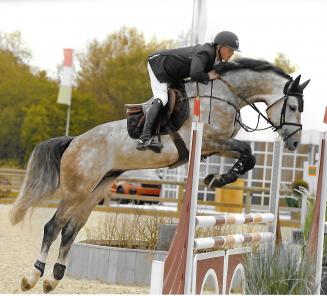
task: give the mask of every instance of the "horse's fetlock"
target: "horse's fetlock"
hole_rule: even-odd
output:
[[[41,262],[42,261],[37,260],[34,265],[34,267],[40,271],[41,273],[40,277],[42,277],[44,273],[45,267],[45,263]]]

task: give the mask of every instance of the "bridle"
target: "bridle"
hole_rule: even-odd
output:
[[[216,97],[212,95],[213,83],[213,79],[211,82],[210,107],[208,123],[210,124],[211,104],[212,99],[223,101],[234,107],[236,111],[236,115],[235,119],[245,131],[250,132],[266,130],[272,128],[273,131],[277,131],[288,125],[299,127],[295,131],[290,134],[282,134],[282,140],[285,141],[291,137],[298,132],[302,130],[302,124],[289,122],[286,121],[286,109],[289,96],[294,96],[298,98],[299,104],[299,111],[303,113],[303,94],[297,92],[293,92],[289,91],[289,87],[293,80],[293,79],[288,80],[285,85],[283,90],[284,96],[277,100],[266,108],[266,112],[274,105],[282,100],[284,100],[281,112],[280,121],[279,125],[277,125],[268,117],[259,110],[254,103],[250,103],[243,95],[239,93],[237,89],[227,81],[218,74],[217,79],[221,81],[228,87],[231,92],[242,100],[255,111],[258,113],[258,119],[256,127],[252,128],[248,126],[242,122],[241,117],[240,110],[235,105],[220,98]],[[263,128],[259,129],[258,127],[259,125],[260,117],[264,118],[270,126]],[[199,95],[198,82],[197,85],[197,97],[205,97]],[[196,97],[188,97],[184,99],[194,98]]]
[[[286,141],[286,140],[291,137],[299,131],[303,130],[302,129],[302,124],[295,123],[289,122],[286,121],[286,110],[287,104],[289,97],[291,94],[286,92],[284,96],[266,108],[266,112],[267,111],[274,105],[281,100],[284,100],[283,106],[282,107],[280,120],[280,124],[277,126],[270,121],[269,123],[272,125],[273,131],[276,131],[283,128],[284,125],[297,126],[298,128],[290,134],[286,135],[282,135],[285,136],[282,141]],[[291,95],[294,96],[295,96],[299,99],[297,100],[303,99],[303,94],[297,93],[296,95],[295,93]],[[304,111],[299,111],[302,112]]]
[[[219,75],[218,74],[218,79],[224,83],[230,90],[234,94],[245,102],[249,106],[258,113],[258,121],[255,129],[250,128],[240,121],[240,112],[237,119],[237,120],[240,125],[248,132],[258,131],[267,129],[272,128],[273,131],[278,131],[284,126],[288,125],[293,126],[298,126],[298,129],[291,133],[292,134],[282,135],[282,140],[285,141],[296,133],[302,130],[302,124],[294,123],[286,121],[286,109],[288,100],[290,95],[297,97],[298,101],[303,100],[303,94],[289,91],[289,87],[293,80],[291,79],[287,81],[285,85],[283,90],[284,96],[277,100],[266,108],[266,112],[274,105],[284,99],[284,102],[281,111],[280,122],[277,126],[270,118],[265,115],[256,107],[254,103],[251,103],[236,90],[234,86],[233,86]],[[259,122],[260,120],[260,116],[264,118],[270,125],[268,128],[258,129]],[[299,104],[299,108],[300,112],[303,112],[303,104]],[[213,85],[213,80],[212,83]]]

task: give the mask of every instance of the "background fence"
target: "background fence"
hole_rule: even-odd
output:
[[[125,194],[111,193],[108,187],[108,195],[105,199],[103,205],[99,205],[94,209],[97,211],[142,215],[155,215],[165,217],[178,217],[182,202],[185,185],[185,181],[161,180],[147,180],[135,178],[119,178],[119,180],[123,180],[131,182],[153,184],[162,185],[166,184],[178,186],[178,198],[171,198],[152,196],[145,196]],[[270,188],[236,186],[228,185],[223,188],[234,190],[241,190],[245,193],[244,202],[240,204],[212,201],[207,201],[199,200],[198,204],[202,209],[207,208],[214,210],[224,207],[229,208],[234,208],[241,212],[247,213],[254,212],[269,212],[268,206],[256,205],[252,204],[252,196],[256,193],[269,193]],[[0,168],[0,204],[9,204],[14,202],[18,194],[26,172],[24,170]],[[281,200],[280,202],[281,226],[299,228],[301,227],[301,216],[305,213],[301,213],[301,208],[287,206],[286,198],[294,196],[292,190],[280,190]],[[43,206],[51,208],[56,208],[61,197],[49,200]],[[132,205],[119,206],[119,201],[125,199],[133,202]],[[139,206],[140,202],[144,203],[151,202],[159,205],[157,206],[147,207]],[[170,209],[159,207],[162,205],[171,205]],[[111,201],[116,199],[118,203]],[[204,184],[199,185],[204,187]]]

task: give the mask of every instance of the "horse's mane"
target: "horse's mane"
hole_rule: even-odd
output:
[[[274,65],[265,60],[259,60],[247,58],[239,58],[232,61],[230,62],[220,63],[214,66],[215,71],[219,74],[222,74],[230,71],[234,71],[238,70],[247,69],[260,72],[263,71],[272,71],[288,79],[291,79],[291,76],[284,72],[281,68]]]

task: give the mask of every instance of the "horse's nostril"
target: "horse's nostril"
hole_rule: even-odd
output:
[[[298,142],[296,140],[293,144],[296,149],[298,145]]]

